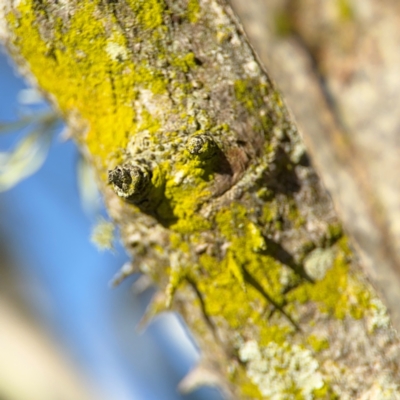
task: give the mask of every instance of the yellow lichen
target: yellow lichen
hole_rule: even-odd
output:
[[[359,283],[351,274],[349,268],[349,250],[347,244],[347,240],[344,236],[338,243],[336,247],[336,257],[331,268],[327,271],[323,279],[314,283],[305,283],[294,290],[287,296],[290,301],[298,301],[302,303],[309,301],[313,301],[317,303],[321,311],[334,315],[337,319],[342,319],[349,316],[356,318],[361,318],[369,307],[370,300],[370,295],[367,289]]]
[[[110,157],[116,156],[127,143],[129,130],[133,127],[136,112],[129,102],[134,96],[134,87],[133,76],[108,57],[107,50],[108,41],[103,22],[95,16],[95,4],[85,2],[80,4],[77,11],[71,19],[67,29],[58,23],[55,27],[54,41],[46,43],[41,37],[36,24],[32,2],[26,1],[20,4],[18,18],[12,14],[9,15],[9,23],[13,26],[16,36],[16,45],[21,53],[29,63],[32,73],[37,77],[40,87],[44,90],[53,94],[57,100],[60,110],[67,115],[74,110],[78,110],[82,117],[90,123],[90,129],[88,133],[87,142],[94,156],[100,156],[106,163]],[[113,85],[126,87],[122,97],[115,98]],[[110,71],[121,68],[121,74],[113,73],[117,81],[111,82]],[[126,60],[126,67],[130,66],[133,71],[133,65]]]
[[[141,89],[150,89],[154,95],[160,95],[167,92],[167,80],[161,71],[144,60],[138,64],[134,63],[124,37],[118,30],[117,25],[111,31],[107,28],[113,20],[110,15],[97,13],[97,4],[89,2],[78,3],[75,11],[66,25],[59,19],[53,24],[54,37],[45,39],[41,37],[36,21],[37,15],[32,1],[22,1],[18,8],[18,14],[8,14],[8,21],[16,37],[15,45],[29,63],[32,73],[37,77],[39,85],[45,91],[53,94],[61,111],[66,115],[77,110],[83,119],[88,122],[89,127],[85,141],[95,160],[104,165],[115,164],[121,160],[121,153],[126,147],[130,138],[141,130],[148,129],[154,134],[159,127],[159,121],[144,109],[140,116],[136,114],[134,103]],[[185,73],[191,68],[195,68],[195,58],[193,53],[179,54],[167,54],[163,45],[159,42],[162,35],[156,30],[163,25],[163,17],[165,10],[164,2],[160,0],[131,0],[129,3],[138,25],[145,32],[154,30],[154,56],[160,58],[169,58],[170,64],[179,72]]]
[[[160,0],[128,0],[128,3],[131,7],[137,19],[137,21],[143,28],[148,29],[155,29],[163,24],[163,14],[165,10],[165,5],[164,1]]]
[[[171,302],[175,291],[189,278],[201,294],[202,307],[217,326],[219,322],[244,336],[246,327],[250,326],[258,332],[258,353],[274,367],[274,374],[285,370],[273,363],[273,356],[288,363],[288,356],[297,357],[297,366],[302,367],[300,360],[308,360],[305,376],[312,384],[296,382],[282,391],[298,398],[305,392],[322,398],[329,388],[320,375],[309,351],[299,346],[289,350],[287,343],[296,332],[296,308],[299,303],[315,302],[321,311],[339,319],[347,317],[360,318],[371,304],[369,293],[350,270],[350,254],[339,225],[330,226],[322,243],[302,243],[299,258],[305,262],[315,247],[324,254],[332,255],[332,262],[314,283],[299,275],[295,262],[285,265],[278,257],[280,243],[275,243],[267,234],[271,231],[279,233],[288,227],[299,230],[304,229],[304,219],[294,199],[289,196],[278,198],[273,189],[256,188],[260,206],[258,210],[246,206],[246,197],[210,211],[207,218],[200,211],[214,197],[210,187],[215,178],[215,160],[201,160],[183,148],[187,135],[211,132],[217,136],[231,133],[227,123],[215,124],[204,110],[190,111],[187,95],[192,88],[188,78],[198,65],[195,55],[192,51],[169,51],[164,45],[163,38],[167,29],[164,23],[166,8],[162,0],[128,0],[134,17],[138,50],[144,37],[151,43],[142,59],[133,56],[134,46],[128,45],[112,17],[96,12],[97,4],[89,2],[78,3],[76,11],[65,26],[61,20],[56,20],[53,39],[43,39],[37,25],[33,1],[21,0],[17,14],[10,14],[8,20],[17,37],[15,44],[27,61],[40,86],[56,98],[61,112],[65,115],[77,111],[88,124],[87,135],[82,138],[103,172],[123,161],[129,147],[136,135],[145,135],[153,146],[174,145],[152,169],[151,188],[152,215],[169,233],[169,249],[152,244],[157,253],[169,255],[167,302]],[[261,78],[236,79],[233,86],[240,111],[247,110],[254,132],[262,132],[265,139],[272,135],[272,118],[261,111],[267,95],[274,104],[277,118],[282,118],[282,101],[278,93],[268,93],[269,87]],[[253,398],[261,398],[259,382],[266,393],[270,383],[261,372],[261,362],[243,357],[243,362],[251,363],[249,376],[245,376],[243,366],[239,366],[234,374],[244,395]],[[150,102],[160,103],[172,93],[176,102],[173,112],[179,119],[178,128],[158,135],[163,126],[162,106],[154,113]],[[196,23],[201,11],[198,0],[188,0],[186,18],[192,23]],[[318,352],[328,345],[324,340],[311,336],[304,339],[304,346]],[[197,255],[193,250],[198,243],[204,244],[202,235],[207,230],[210,249]],[[277,146],[266,139],[263,153],[273,155]],[[288,271],[294,284],[288,292],[282,271]],[[294,172],[294,165],[287,160],[276,168]],[[165,75],[162,68],[154,67],[154,61],[168,63],[169,75]]]
[[[196,66],[195,58],[194,53],[190,52],[189,53],[183,56],[177,57],[170,60],[171,64],[181,70],[182,72],[187,73],[191,68],[195,68]]]
[[[329,348],[329,341],[325,338],[320,338],[314,335],[310,335],[307,339],[307,341],[311,346],[315,352],[320,352],[324,350]]]
[[[197,22],[199,14],[201,9],[200,7],[199,0],[188,0],[187,13],[186,13],[188,20],[192,23],[193,23]]]

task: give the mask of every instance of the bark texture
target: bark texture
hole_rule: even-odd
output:
[[[386,301],[395,326],[400,329],[400,177],[398,173],[400,166],[400,123],[398,115],[400,104],[400,77],[398,73],[400,40],[399,5],[398,1],[352,0],[329,1],[297,0],[274,1],[254,0],[247,2],[230,0],[233,5],[258,53],[277,83],[302,130],[308,148],[326,185],[331,193],[346,228],[358,244],[364,265],[379,287]]]
[[[203,360],[200,366],[183,381],[182,388],[188,390],[201,383],[216,384],[230,397],[239,399],[395,398],[399,396],[399,344],[384,307],[365,277],[336,216],[329,198],[311,165],[298,132],[277,90],[263,71],[231,10],[225,2],[212,0],[189,1],[133,0],[86,2],[67,0],[62,2],[23,0],[16,3],[9,1],[3,5],[0,33],[7,47],[25,73],[31,77],[56,105],[73,131],[76,139],[96,168],[110,214],[119,226],[124,243],[133,258],[131,270],[121,272],[121,277],[138,270],[150,276],[160,288],[149,310],[149,317],[170,307],[182,314],[203,351]]]

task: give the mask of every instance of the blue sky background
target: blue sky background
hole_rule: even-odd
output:
[[[75,363],[84,370],[89,380],[106,399],[119,400],[217,400],[222,398],[214,389],[202,389],[184,397],[176,392],[176,386],[198,359],[198,354],[176,316],[163,316],[153,322],[143,334],[138,334],[135,328],[151,295],[150,290],[139,296],[134,296],[131,287],[136,277],[130,277],[117,288],[110,290],[109,281],[128,258],[120,246],[113,252],[100,252],[89,240],[95,220],[83,212],[78,192],[76,173],[78,155],[74,144],[70,141],[64,143],[55,138],[45,164],[37,173],[6,192],[0,193],[0,240],[5,241],[23,279],[24,295],[38,319],[68,352]],[[17,101],[17,94],[27,85],[15,76],[9,60],[0,51],[0,122],[13,121],[20,115],[21,107]],[[17,133],[0,136],[0,151],[8,151],[21,135]]]

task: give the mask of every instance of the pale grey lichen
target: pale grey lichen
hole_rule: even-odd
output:
[[[321,280],[325,277],[326,273],[332,266],[334,259],[335,255],[333,249],[325,249],[317,248],[309,254],[306,258],[304,262],[304,268],[308,275],[313,279],[317,281]]]
[[[374,297],[371,301],[371,306],[372,316],[369,321],[368,327],[370,332],[372,332],[376,329],[383,328],[387,328],[390,323],[390,318],[387,312],[387,309],[380,299]]]
[[[109,41],[106,46],[106,51],[109,56],[113,61],[124,60],[128,58],[128,56],[127,49],[123,46],[115,42],[111,41]]]
[[[308,349],[303,349],[297,345],[290,345],[286,343],[279,345],[273,342],[264,347],[259,347],[256,341],[246,341],[243,346],[239,349],[239,359],[247,364],[248,375],[254,384],[257,385],[262,395],[272,400],[295,399],[299,391],[305,400],[314,398],[313,392],[324,386],[324,380],[322,374],[318,372],[319,366],[317,360],[313,358],[312,354]]]
[[[255,61],[252,60],[245,64],[244,63],[244,68],[247,74],[252,77],[257,77],[260,73],[260,69],[258,65]]]

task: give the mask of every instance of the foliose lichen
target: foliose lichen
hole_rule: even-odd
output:
[[[294,399],[298,397],[308,400],[315,399],[314,392],[323,388],[324,384],[323,376],[318,371],[318,363],[309,350],[303,349],[296,345],[292,346],[285,342],[282,346],[272,343],[261,349],[255,341],[248,341],[239,349],[239,356],[241,360],[247,364],[250,378],[260,389],[262,395],[271,400],[279,400],[285,398],[290,399]]]

